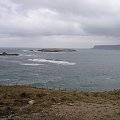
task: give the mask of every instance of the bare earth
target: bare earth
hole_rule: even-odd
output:
[[[103,104],[105,105],[101,104],[91,103],[79,102],[75,102],[77,103],[61,104],[60,103],[58,104],[52,105],[50,109],[42,113],[35,113],[28,116],[29,115],[22,116],[21,120],[22,119],[27,120],[120,120],[120,116],[118,116],[116,115],[120,114],[120,106],[113,105],[109,104]],[[116,119],[115,117],[116,116]]]

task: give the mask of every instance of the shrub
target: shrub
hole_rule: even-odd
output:
[[[20,92],[20,97],[25,98],[30,96],[25,92],[21,93]]]

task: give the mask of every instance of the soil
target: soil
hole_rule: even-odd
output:
[[[50,106],[52,107],[48,110],[40,113],[36,113],[29,115],[25,115],[20,118],[19,117],[17,118],[16,116],[16,120],[18,119],[19,120],[120,120],[120,115],[119,117],[120,111],[120,106],[109,104],[102,104],[90,103],[80,102],[76,102],[73,104],[74,103],[64,104],[60,104],[60,103]]]

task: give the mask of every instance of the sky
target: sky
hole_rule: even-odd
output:
[[[56,47],[63,48],[90,48],[96,45],[111,44],[113,45],[120,44],[120,0],[0,0],[0,47],[23,47],[52,48],[58,48]]]

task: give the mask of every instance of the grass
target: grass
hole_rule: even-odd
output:
[[[77,101],[88,103],[93,103],[104,104],[109,103],[113,105],[117,105],[120,106],[120,90],[118,90],[107,92],[97,92],[93,93],[85,92],[74,92],[64,91],[54,90],[42,89],[38,89],[30,87],[11,86],[0,86],[0,118],[8,116],[12,114],[16,114],[19,115],[36,113],[47,110],[48,109],[52,106],[51,105],[59,103],[73,103]],[[34,105],[30,105],[27,103],[31,100],[33,100],[35,101]],[[120,113],[119,113],[115,116],[120,117]]]

